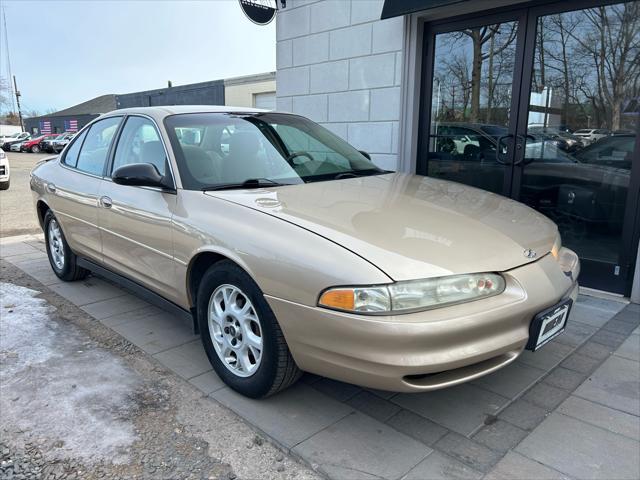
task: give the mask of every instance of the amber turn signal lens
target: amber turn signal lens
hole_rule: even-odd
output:
[[[324,292],[320,298],[319,303],[321,306],[344,310],[354,310],[355,303],[354,298],[354,291],[350,289],[332,289]]]

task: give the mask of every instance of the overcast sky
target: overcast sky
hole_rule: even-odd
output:
[[[165,87],[170,79],[174,86],[275,70],[275,21],[267,26],[256,26],[244,16],[237,0],[169,1],[56,1],[0,0],[0,5],[5,9],[12,74],[17,77],[23,110],[62,109],[103,94],[131,92]],[[7,77],[6,44],[2,33],[0,55],[0,76]]]

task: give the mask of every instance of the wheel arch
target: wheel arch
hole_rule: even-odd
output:
[[[48,210],[52,210],[49,206],[44,200],[40,199],[37,202],[36,206],[37,214],[40,226],[44,229],[44,219],[46,214]]]
[[[202,249],[195,253],[189,262],[187,267],[186,282],[186,290],[190,308],[193,312],[197,304],[197,300],[196,296],[199,283],[207,270],[212,266],[222,261],[229,261],[235,264],[251,277],[257,285],[255,277],[252,273],[250,268],[243,262],[237,259],[232,255],[226,252],[222,252],[212,248],[207,249]]]

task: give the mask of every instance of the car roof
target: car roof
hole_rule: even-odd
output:
[[[260,113],[269,111],[263,109],[242,107],[205,105],[178,105],[174,106],[137,107],[114,110],[105,115],[109,116],[123,114],[142,114],[157,118],[161,118],[172,115],[190,113]]]

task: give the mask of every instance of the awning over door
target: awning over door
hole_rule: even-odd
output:
[[[456,4],[463,3],[469,0],[385,0],[384,3],[381,15],[381,19],[385,19],[395,17],[420,11]]]

